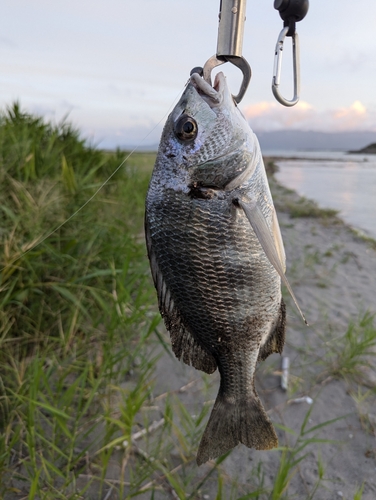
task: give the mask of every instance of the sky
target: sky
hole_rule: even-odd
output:
[[[158,143],[163,123],[182,92],[192,67],[201,66],[216,52],[218,23],[219,0],[65,0],[61,2],[46,0],[2,0],[0,26],[0,106],[2,110],[17,99],[25,110],[45,116],[49,120],[59,122],[65,115],[94,144],[106,148],[154,144]],[[376,2],[372,0],[311,0],[307,17],[296,25],[300,40],[301,64],[301,101],[293,108],[285,108],[275,101],[271,89],[275,45],[283,23],[273,6],[273,0],[263,1],[248,0],[244,37],[243,55],[252,67],[252,80],[240,107],[255,131],[290,129],[328,131],[376,130]],[[289,100],[292,96],[291,39],[285,41],[281,91]],[[227,77],[230,88],[236,95],[241,79],[241,72],[227,63],[220,67]]]

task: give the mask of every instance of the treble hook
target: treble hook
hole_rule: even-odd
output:
[[[203,70],[203,77],[211,86],[211,73],[214,68],[226,62],[229,62],[240,68],[243,74],[243,80],[239,91],[237,95],[232,97],[238,103],[241,101],[248,87],[251,77],[251,69],[248,63],[242,55],[243,36],[244,28],[246,5],[246,0],[221,0],[220,6],[217,50],[216,55],[212,56],[205,64]]]
[[[299,101],[300,95],[300,62],[299,39],[296,30],[292,35],[293,67],[294,94],[292,99],[288,100],[280,94],[279,89],[281,74],[282,62],[283,46],[285,38],[291,28],[287,25],[281,31],[276,44],[275,52],[274,67],[272,83],[272,91],[276,99],[283,105],[289,107],[294,106]]]

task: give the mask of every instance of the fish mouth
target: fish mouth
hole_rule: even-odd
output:
[[[212,86],[196,73],[192,74],[190,78],[190,81],[200,96],[208,103],[210,107],[217,106],[221,104],[223,100],[224,91],[226,86],[226,82],[224,74],[221,72],[215,76],[214,85]]]

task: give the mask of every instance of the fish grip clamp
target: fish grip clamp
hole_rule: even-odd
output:
[[[216,54],[207,60],[203,68],[194,68],[191,73],[198,72],[211,86],[211,73],[214,68],[228,61],[239,68],[243,74],[243,79],[238,94],[233,97],[236,103],[240,102],[245,94],[251,79],[251,69],[249,64],[242,55],[243,38],[246,7],[246,0],[221,0],[220,6],[217,48]]]
[[[221,56],[213,55],[205,64],[202,74],[203,78],[211,85],[211,73],[214,68],[226,62],[229,62],[236,66],[241,70],[243,74],[243,79],[239,91],[237,95],[232,95],[237,104],[241,101],[245,94],[251,79],[251,68],[249,64],[244,57],[234,56]]]
[[[307,14],[309,6],[309,0],[274,0],[274,8],[279,11],[280,16],[284,22],[284,26],[278,37],[275,50],[274,66],[272,84],[272,91],[278,102],[285,106],[290,107],[295,105],[299,101],[300,95],[300,62],[299,39],[296,30],[296,22],[301,21]],[[293,61],[293,70],[294,92],[293,98],[290,101],[282,96],[279,89],[281,75],[283,46],[286,37],[292,37]]]

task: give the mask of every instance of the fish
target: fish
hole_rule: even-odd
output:
[[[170,336],[172,349],[177,358],[199,370],[211,374],[218,368],[220,375],[219,391],[198,448],[196,460],[198,465],[219,457],[239,444],[259,450],[269,450],[279,445],[277,435],[257,393],[254,381],[256,365],[273,353],[282,353],[285,340],[286,309],[281,292],[281,280],[292,291],[285,275],[286,259],[282,237],[268,182],[258,141],[230,93],[224,74],[219,72],[212,86],[197,73],[192,74],[180,99],[165,123],[146,198],[145,211],[145,230],[147,250],[160,312]]]

